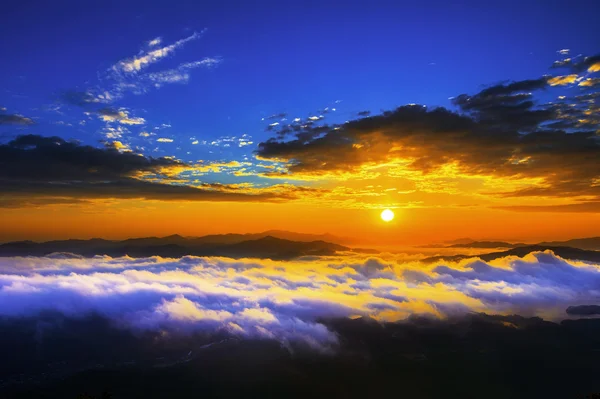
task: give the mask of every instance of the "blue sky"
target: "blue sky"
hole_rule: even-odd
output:
[[[133,150],[152,156],[172,156],[187,161],[226,161],[251,159],[257,144],[271,136],[264,127],[281,119],[262,119],[285,112],[287,120],[321,115],[328,108],[327,121],[337,123],[356,118],[360,110],[375,113],[409,103],[450,106],[449,96],[479,91],[486,84],[539,77],[558,58],[560,49],[571,48],[571,55],[595,53],[600,31],[597,25],[600,4],[593,1],[555,2],[551,1],[504,2],[491,5],[486,2],[422,2],[418,5],[399,2],[136,2],[24,1],[5,6],[0,46],[5,61],[0,64],[0,104],[8,113],[26,116],[37,123],[25,126],[0,126],[2,142],[24,132],[47,136],[54,135],[101,147],[103,141],[118,141]],[[131,73],[122,70],[123,63],[173,45],[173,50]],[[81,107],[64,99],[74,93],[90,93],[96,102]],[[101,108],[124,113],[109,121],[97,112]],[[158,37],[154,47],[147,44]]]

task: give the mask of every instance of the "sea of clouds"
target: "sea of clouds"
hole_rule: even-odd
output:
[[[321,322],[323,318],[367,316],[386,321],[400,320],[416,313],[445,317],[473,311],[500,314],[518,314],[556,320],[567,318],[567,306],[600,303],[600,265],[562,259],[549,251],[531,253],[523,258],[507,257],[488,262],[476,258],[455,262],[422,263],[391,255],[382,257],[348,256],[302,258],[292,261],[190,257],[175,259],[155,257],[134,259],[99,256],[87,259],[73,256],[25,257],[0,258],[0,318],[29,317],[47,310],[60,312],[72,318],[97,313],[112,320],[116,326],[133,330],[224,331],[242,338],[268,338],[284,342],[299,341],[323,351],[337,343],[337,337]]]

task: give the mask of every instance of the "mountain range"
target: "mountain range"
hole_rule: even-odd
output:
[[[260,233],[207,235],[199,237],[185,237],[177,234],[163,237],[132,238],[123,240],[109,240],[100,238],[57,240],[44,242],[18,241],[0,244],[0,257],[17,256],[92,257],[97,255],[141,257],[156,256],[168,257],[197,256],[221,256],[235,258],[253,257],[286,260],[304,256],[330,256],[342,251],[376,254],[377,250],[352,248],[339,243],[348,240],[328,234],[315,235],[277,230],[271,230]],[[592,237],[560,241],[543,242],[532,245],[499,241],[472,241],[468,243],[463,239],[442,248],[508,248],[507,250],[478,254],[480,258],[487,261],[510,255],[523,256],[533,251],[551,250],[563,258],[596,262],[600,262],[600,237]],[[471,254],[459,254],[457,255],[443,255],[424,258],[425,263],[441,260],[459,260],[475,256]]]
[[[480,258],[485,261],[489,261],[508,256],[517,256],[522,257],[532,252],[540,251],[551,250],[557,255],[565,259],[586,261],[591,262],[600,262],[600,251],[582,249],[564,246],[554,246],[538,244],[539,245],[530,245],[513,248],[508,250],[475,255],[468,255],[464,254],[445,256],[444,255],[425,258],[422,261],[427,263],[432,262],[436,262],[442,260],[458,261],[464,259],[471,258],[475,256]]]
[[[0,245],[0,256],[11,256],[92,257],[97,255],[141,257],[155,256],[170,257],[180,257],[188,255],[197,256],[222,256],[234,258],[254,257],[282,260],[311,255],[316,256],[334,255],[339,251],[350,251],[349,247],[321,240],[308,241],[310,235],[294,234],[290,235],[303,240],[292,240],[271,236],[232,234],[197,237],[185,237],[178,235],[162,237],[133,238],[120,241],[95,238],[87,240],[72,239],[43,242],[23,241],[11,242]]]
[[[443,247],[446,248],[511,248],[524,247],[534,245],[548,247],[569,247],[596,251],[600,250],[600,237],[591,237],[585,238],[572,239],[564,241],[546,241],[535,244],[518,243],[514,243],[503,241],[492,241],[484,240],[478,241],[467,238],[463,238],[446,242],[444,246],[439,244],[426,246],[426,247],[437,248]]]

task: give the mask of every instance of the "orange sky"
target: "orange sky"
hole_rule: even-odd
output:
[[[121,200],[99,202],[87,205],[50,205],[34,208],[0,209],[0,241],[25,239],[42,240],[52,239],[101,237],[118,239],[143,236],[163,236],[173,234],[196,236],[207,234],[259,232],[271,229],[279,229],[309,233],[330,233],[344,237],[356,237],[360,243],[375,245],[425,244],[463,237],[475,239],[499,239],[530,242],[599,235],[600,213],[576,213],[517,212],[479,207],[425,208],[395,209],[396,219],[390,223],[384,223],[379,217],[380,209],[352,209],[298,202],[276,203],[234,202],[193,202]]]

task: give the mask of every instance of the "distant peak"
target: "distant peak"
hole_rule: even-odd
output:
[[[164,239],[183,239],[184,237],[178,234],[175,234],[171,235],[168,236],[162,238]]]

